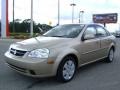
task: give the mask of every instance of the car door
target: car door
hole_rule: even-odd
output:
[[[80,45],[80,49],[81,59],[81,64],[86,64],[95,60],[98,59],[100,46],[100,39],[96,37],[96,29],[94,28],[94,24],[93,26],[88,26],[83,34],[82,38],[84,38],[84,41],[83,39]]]
[[[96,26],[97,32],[98,37],[99,37],[101,42],[100,45],[100,54],[98,54],[102,56],[100,56],[101,58],[107,56],[109,47],[112,41],[110,38],[110,35],[106,29],[100,26]]]

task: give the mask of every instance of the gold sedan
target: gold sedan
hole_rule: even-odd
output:
[[[5,60],[8,65],[9,66],[16,71],[22,74],[34,77],[41,77],[56,76],[58,80],[65,82],[67,82],[71,80],[74,76],[77,69],[81,66],[97,61],[103,59],[108,62],[112,62],[114,58],[115,46],[115,37],[108,32],[105,28],[99,25],[95,24],[67,24],[65,25],[61,25],[53,28],[41,36],[40,36],[11,44],[8,50],[5,54],[6,58]]]

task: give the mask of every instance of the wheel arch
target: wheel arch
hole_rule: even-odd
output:
[[[114,52],[116,50],[115,47],[116,46],[112,46],[110,49],[112,48]]]
[[[75,59],[75,61],[78,69],[79,64],[78,66],[79,62],[79,59],[80,57],[77,51],[71,49],[70,51],[69,49],[69,53],[67,49],[67,52],[63,52],[59,55],[58,56],[55,62],[54,66],[54,70],[55,74],[57,74],[57,70],[58,70],[60,64],[65,57],[70,56],[74,57]]]
[[[116,49],[115,46],[116,45],[111,45],[109,49],[110,52],[110,49],[113,49],[114,53]]]
[[[59,64],[60,65],[61,62],[62,62],[62,60],[64,60],[64,58],[66,58],[66,57],[71,56],[75,59],[76,65],[78,67],[78,57],[75,54],[71,53],[63,57],[61,61]],[[59,67],[59,66],[58,67]]]

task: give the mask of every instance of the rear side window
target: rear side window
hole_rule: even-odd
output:
[[[97,31],[97,36],[102,37],[108,36],[109,34],[103,27],[99,26],[96,27]]]

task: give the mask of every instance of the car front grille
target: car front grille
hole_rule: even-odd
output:
[[[16,56],[24,56],[24,55],[27,51],[18,50],[11,48],[10,51],[10,53]]]

